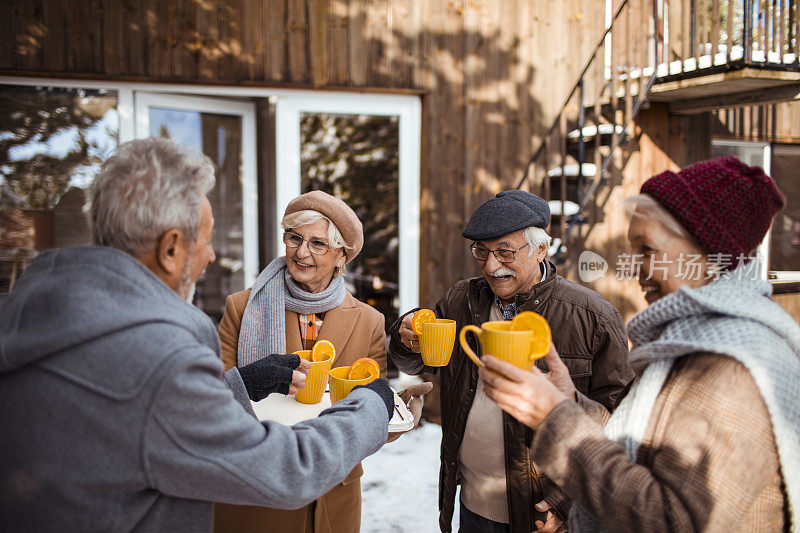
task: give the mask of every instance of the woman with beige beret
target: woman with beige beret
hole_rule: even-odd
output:
[[[355,213],[342,201],[321,191],[312,191],[295,198],[286,208],[282,222],[285,256],[275,259],[261,273],[251,289],[227,297],[225,313],[219,327],[225,369],[246,365],[273,354],[282,354],[311,348],[317,340],[325,339],[333,343],[336,351],[333,367],[348,366],[361,357],[370,357],[378,362],[382,376],[386,375],[384,316],[372,307],[355,299],[345,288],[343,273],[346,264],[357,256],[364,242],[362,225]],[[343,481],[310,505],[294,511],[223,504],[215,504],[214,528],[216,532],[274,531],[303,533],[356,532],[360,529],[361,504],[360,481],[363,468],[359,464]]]

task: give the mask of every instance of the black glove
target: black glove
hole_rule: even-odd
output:
[[[295,354],[273,354],[238,369],[247,391],[248,395],[252,401],[260,401],[273,392],[278,392],[282,394],[288,394],[294,371],[300,364],[300,357]]]
[[[389,419],[391,420],[394,412],[394,394],[386,378],[379,378],[367,384],[354,387],[354,389],[363,388],[370,389],[379,395],[384,402],[386,406]]]

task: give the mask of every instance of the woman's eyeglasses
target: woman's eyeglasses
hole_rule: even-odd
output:
[[[325,255],[330,249],[330,245],[326,242],[322,240],[313,238],[311,239],[305,239],[297,233],[289,232],[288,231],[283,233],[283,241],[286,246],[290,248],[299,248],[304,242],[308,243],[308,248],[311,253],[317,255]]]
[[[502,249],[490,250],[482,246],[477,243],[473,243],[470,247],[473,256],[480,261],[485,261],[488,259],[489,253],[492,253],[497,261],[501,263],[510,263],[514,261],[516,253],[526,247],[530,243],[527,243],[520,247],[514,250],[506,249]]]

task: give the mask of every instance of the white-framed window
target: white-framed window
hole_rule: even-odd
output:
[[[770,255],[770,278],[779,281],[800,281],[800,172],[800,144],[772,144],[771,155],[770,174],[786,197],[787,203],[785,208],[778,214],[773,222],[769,237]]]
[[[385,292],[386,285],[397,285],[396,300],[391,305],[395,311],[415,308],[419,299],[419,231],[420,99],[412,96],[350,94],[321,94],[308,93],[279,95],[275,101],[277,169],[276,194],[277,198],[276,227],[280,228],[280,220],[289,201],[309,188],[323,188],[347,199],[351,192],[339,177],[353,171],[354,161],[334,154],[327,158],[327,168],[313,160],[313,147],[308,147],[321,135],[329,145],[341,143],[349,130],[358,129],[362,132],[372,124],[379,129],[397,127],[377,141],[374,136],[360,137],[357,146],[350,147],[363,153],[362,159],[368,159],[378,152],[396,151],[397,168],[383,167],[385,174],[373,176],[373,198],[353,198],[353,207],[358,212],[360,207],[369,212],[371,203],[379,202],[384,194],[396,196],[396,205],[386,207],[397,212],[396,222],[389,221],[378,230],[384,235],[369,249],[371,235],[367,234],[362,263],[349,273],[351,288],[361,297],[359,286],[366,283],[379,292]],[[396,255],[397,273],[388,272],[382,279],[366,263],[379,261]],[[303,173],[304,166],[318,174],[325,171],[326,177],[315,180]],[[392,136],[397,136],[393,147],[387,146]],[[382,272],[396,267],[382,265]],[[313,127],[303,121],[318,121]],[[396,187],[382,192],[382,186]],[[276,254],[283,255],[281,243]],[[370,216],[387,214],[373,212]]]
[[[258,273],[258,195],[256,169],[255,143],[246,141],[256,136],[255,107],[252,102],[139,91],[135,92],[135,138],[168,137],[182,145],[203,153],[211,158],[217,169],[217,182],[214,189],[209,195],[217,227],[223,231],[215,231],[215,251],[218,257],[217,267],[223,270],[220,289],[224,295],[252,285]],[[235,281],[226,280],[235,276]]]
[[[113,119],[114,138],[110,148],[133,139],[162,133],[163,129],[178,137],[189,128],[176,126],[182,120],[190,120],[202,130],[205,117],[212,117],[207,121],[227,130],[224,135],[217,131],[216,141],[230,140],[231,123],[241,125],[241,216],[235,225],[216,219],[228,227],[241,226],[241,266],[234,257],[224,267],[242,272],[242,280],[220,291],[240,290],[250,284],[257,274],[259,249],[268,258],[274,254],[283,254],[283,250],[263,250],[266,235],[258,236],[259,220],[257,197],[268,203],[275,202],[273,211],[280,215],[291,197],[300,193],[302,187],[300,121],[312,114],[375,118],[386,117],[389,125],[396,128],[396,197],[397,227],[395,239],[385,239],[386,246],[397,248],[397,296],[393,307],[401,309],[414,308],[419,302],[419,219],[421,104],[418,96],[350,93],[338,91],[289,90],[252,87],[214,86],[34,78],[0,76],[0,88],[12,87],[77,89],[114,97],[114,105],[110,115]],[[254,99],[268,99],[275,104],[276,122],[276,198],[269,189],[259,191],[256,173],[263,173],[257,167]],[[266,229],[280,233],[279,221],[262,219]],[[391,285],[391,281],[370,274],[374,287]],[[216,154],[229,154],[229,144],[217,144]],[[198,137],[189,135],[185,140],[196,145]],[[107,150],[93,157],[102,159],[111,152]],[[201,138],[200,144],[210,147],[215,144]],[[375,176],[376,184],[392,181]],[[153,118],[162,120],[156,126]]]
[[[771,227],[757,250],[763,279],[777,282],[800,281],[800,196],[800,177],[795,169],[800,168],[800,145],[794,145],[744,141],[713,139],[712,144],[712,156],[734,155],[748,165],[762,167],[766,173],[772,177],[787,199],[787,206],[775,218]]]

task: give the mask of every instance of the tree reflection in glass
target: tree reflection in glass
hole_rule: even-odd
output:
[[[399,131],[398,116],[389,116],[306,113],[301,116],[301,191],[322,190],[343,200],[356,212],[363,224],[365,241],[363,251],[347,268],[347,284],[358,299],[373,306],[385,315],[387,327],[398,315],[398,219]]]

